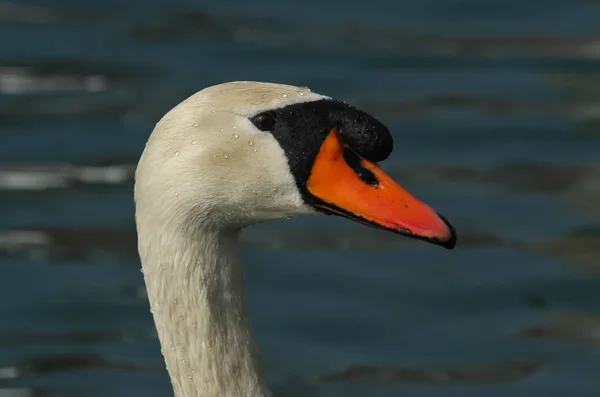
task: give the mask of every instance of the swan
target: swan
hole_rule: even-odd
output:
[[[348,104],[311,91],[307,88],[271,83],[241,81],[225,83],[203,89],[170,110],[156,125],[147,142],[136,168],[134,194],[138,249],[151,310],[175,397],[262,397],[271,396],[251,331],[244,295],[244,279],[238,240],[241,230],[248,225],[277,218],[316,213],[339,215],[367,225],[384,229],[452,249],[456,243],[456,234],[449,222],[394,182],[377,164],[391,154],[393,142],[389,130],[372,116]]]

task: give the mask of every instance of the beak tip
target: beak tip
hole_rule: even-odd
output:
[[[439,245],[449,250],[450,250],[454,249],[457,243],[457,234],[455,229],[450,223],[447,219],[438,213],[438,215],[448,228],[450,233],[450,235],[448,239],[444,241],[439,240]]]

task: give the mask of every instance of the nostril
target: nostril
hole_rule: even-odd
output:
[[[360,179],[364,182],[368,184],[373,186],[377,186],[379,185],[379,181],[375,175],[369,170],[365,168],[364,168],[360,170],[356,170],[356,172]]]
[[[360,179],[364,182],[370,185],[375,186],[379,186],[379,181],[377,177],[368,169],[363,165],[360,157],[353,151],[347,147],[343,151],[343,156],[345,161],[353,170]]]

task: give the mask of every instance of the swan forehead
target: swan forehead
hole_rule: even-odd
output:
[[[189,99],[201,101],[203,110],[213,112],[230,112],[243,117],[250,117],[264,111],[281,108],[291,105],[300,103],[316,101],[330,98],[326,96],[312,92],[309,88],[273,83],[245,82],[232,82],[206,88],[196,94],[197,98],[193,97]]]

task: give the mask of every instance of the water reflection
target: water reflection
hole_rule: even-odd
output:
[[[40,374],[61,371],[67,371],[75,369],[80,369],[104,366],[108,365],[107,361],[97,355],[87,354],[63,354],[59,355],[54,355],[38,356],[29,358],[28,360],[14,366],[9,366],[0,368],[0,376],[4,379],[9,379],[31,377]]]
[[[24,332],[12,334],[8,334],[0,335],[0,346],[13,346],[17,344],[25,344],[31,346],[35,345],[54,344],[61,344],[70,345],[98,343],[113,340],[122,340],[128,338],[124,335],[115,331],[102,330],[83,330],[63,333],[39,333]]]
[[[373,365],[355,365],[343,371],[330,373],[320,376],[320,380],[330,382],[365,381],[378,382],[397,382],[416,383],[433,386],[478,385],[511,382],[521,380],[535,372],[543,363],[537,360],[522,360],[501,363],[494,365],[484,365],[480,364],[469,367],[439,370],[423,370],[411,368],[403,368],[385,367]]]
[[[545,240],[530,243],[531,249],[538,250],[554,257],[558,257],[563,259],[576,268],[590,275],[600,275],[600,227],[588,228],[590,229],[575,230],[565,235]]]
[[[39,388],[18,388],[4,387],[0,386],[0,397],[68,397],[80,395],[77,392]]]
[[[26,165],[20,166],[14,165],[0,166],[0,190],[42,190],[81,187],[85,186],[116,185],[132,182],[135,168],[134,164],[85,165],[84,165],[57,164],[59,165]]]
[[[406,30],[355,21],[328,21],[328,23],[307,23],[289,18],[196,12],[178,14],[161,18],[153,23],[140,24],[132,29],[132,36],[141,41],[159,40],[180,40],[191,37],[198,36],[220,41],[278,47],[291,46],[306,48],[335,48],[342,44],[345,50],[363,50],[370,54],[385,53],[386,59],[375,60],[375,64],[387,67],[395,67],[389,54],[438,55],[450,57],[475,55],[493,58],[512,57],[520,57],[533,59],[546,57],[567,58],[583,58],[598,59],[600,36],[594,35],[579,37],[571,37],[547,35],[473,36],[422,34],[410,32]]]
[[[19,4],[4,1],[0,3],[0,22],[5,21],[9,22],[32,23],[36,24],[43,23],[57,23],[62,21],[63,19],[57,11],[49,7]]]
[[[546,324],[530,327],[523,331],[522,335],[529,338],[538,339],[546,339],[562,341],[592,346],[598,346],[600,342],[600,315],[595,315],[578,312],[568,312],[564,311],[551,313],[551,320]]]

